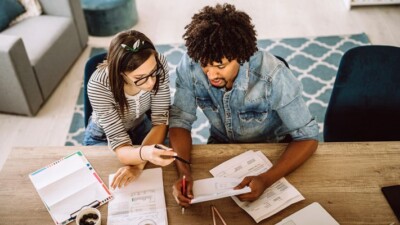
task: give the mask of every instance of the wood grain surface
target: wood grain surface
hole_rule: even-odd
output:
[[[377,142],[371,143],[320,143],[317,151],[308,162],[285,178],[303,194],[305,200],[290,206],[275,215],[260,222],[259,224],[274,224],[313,202],[319,202],[340,224],[345,225],[399,224],[381,192],[380,188],[384,186],[400,184],[400,142]],[[51,218],[28,176],[32,172],[78,150],[82,151],[106,184],[108,184],[108,175],[115,172],[121,165],[114,154],[105,147],[22,147],[13,149],[0,174],[0,225],[12,225],[33,224],[41,225],[54,224]],[[172,195],[172,185],[178,177],[173,164],[163,168],[163,178],[169,225],[176,225],[191,224],[195,225],[212,224],[210,205],[215,205],[229,225],[236,224],[244,225],[257,223],[230,198],[195,204],[186,210],[184,215],[181,214],[181,209],[176,203]],[[287,144],[230,144],[228,145],[194,145],[192,153],[192,170],[195,179],[199,179],[211,177],[209,170],[223,162],[247,150],[260,150],[274,163],[285,148]],[[102,214],[102,225],[107,224],[107,204],[99,208]],[[146,168],[154,168],[149,163]]]

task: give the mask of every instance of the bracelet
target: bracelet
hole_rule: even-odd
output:
[[[143,160],[142,155],[141,157],[141,152],[143,145],[141,145],[139,151],[139,155],[141,160],[144,161],[146,160]]]

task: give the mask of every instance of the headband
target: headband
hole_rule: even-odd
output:
[[[154,48],[150,43],[146,41],[141,41],[139,38],[131,47],[125,44],[121,44],[121,47],[126,50],[134,53],[138,52],[143,49],[147,49],[149,48],[154,49]]]

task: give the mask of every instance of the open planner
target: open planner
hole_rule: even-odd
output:
[[[97,207],[104,204],[113,198],[108,189],[95,171],[82,152],[78,151],[55,162],[32,173],[29,176],[40,197],[48,210],[55,224],[66,224],[73,221],[80,210],[86,206],[93,207]]]

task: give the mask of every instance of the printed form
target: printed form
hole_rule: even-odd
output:
[[[263,194],[255,202],[242,202],[236,197],[232,197],[235,202],[251,216],[257,223],[271,216],[292,204],[299,201],[304,200],[304,198],[298,190],[288,182],[285,178],[282,178],[265,190]],[[227,177],[243,179],[246,176],[254,176],[264,172],[271,168],[272,164],[261,151],[254,152],[253,150],[249,150],[225,162],[210,170],[211,174],[216,177]]]
[[[241,189],[235,190],[234,191],[234,187],[238,185],[241,181],[241,179],[236,178],[220,177],[215,178],[210,178],[193,181],[193,193],[194,197],[191,201],[192,204],[207,201],[223,198],[227,197],[241,194],[251,192],[251,190],[248,186]]]
[[[112,225],[167,225],[168,223],[165,199],[163,185],[162,171],[161,168],[156,168],[152,169],[145,169],[137,179],[121,189],[116,188],[113,192],[114,199],[108,203],[108,220],[107,224]],[[114,174],[110,174],[109,177],[109,183],[111,184]]]

